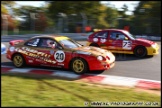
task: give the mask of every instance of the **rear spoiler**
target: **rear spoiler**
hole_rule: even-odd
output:
[[[13,46],[21,42],[24,42],[24,40],[13,40],[8,43],[12,46]]]

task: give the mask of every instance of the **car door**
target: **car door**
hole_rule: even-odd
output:
[[[40,44],[39,44],[37,49],[39,57],[39,58],[35,60],[41,64],[39,65],[46,66],[51,66],[55,67],[57,62],[56,61],[55,59],[54,61],[54,55],[53,57],[54,53],[58,50],[56,48],[52,47],[52,43],[54,46],[55,42],[53,39],[49,38],[41,38],[40,40]]]
[[[93,41],[96,42],[97,42],[97,43],[101,48],[106,49],[107,49],[108,33],[108,31],[103,31],[96,33],[94,36]]]
[[[25,53],[26,51],[25,56],[26,62],[27,64],[38,65],[40,64],[40,62],[36,60],[39,58],[38,51],[36,50],[40,49],[38,47],[39,42],[40,44],[40,38],[34,38],[32,39],[31,39],[24,44],[24,48],[23,46],[22,49]]]
[[[42,38],[41,41],[40,46],[39,44],[40,49],[39,47],[38,51],[46,54],[46,58],[44,58],[44,60],[43,65],[47,66],[56,67],[65,67],[65,65],[69,63],[66,62],[71,58],[71,52],[66,50],[64,50],[64,49],[56,40],[49,38]],[[48,47],[46,44],[47,40],[51,40],[52,44],[54,43],[55,44],[54,46],[56,47]]]
[[[108,49],[111,50],[115,50],[120,51],[127,50],[131,49],[131,41],[129,41],[127,36],[123,33],[119,31],[110,31],[109,40],[108,45]]]

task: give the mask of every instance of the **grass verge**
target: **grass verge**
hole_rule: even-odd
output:
[[[122,106],[126,107],[131,106],[144,106],[151,107],[149,106],[157,107],[161,106],[161,100],[160,95],[156,95],[154,94],[141,91],[137,91],[132,88],[127,88],[111,87],[99,86],[94,84],[84,83],[86,82],[74,81],[64,80],[53,78],[37,78],[17,76],[3,75],[1,73],[1,106],[3,107],[10,106],[23,107],[21,106],[28,107],[35,106],[54,107],[69,107],[74,106],[78,107],[91,106],[118,106],[118,107]]]

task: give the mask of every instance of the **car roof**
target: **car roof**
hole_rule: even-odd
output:
[[[105,31],[109,30],[112,31],[110,30],[115,31],[126,31],[123,29],[103,29],[100,31]]]
[[[53,35],[40,35],[32,37],[33,38],[50,38],[63,37],[67,37],[65,36],[55,34]]]
[[[32,39],[35,38],[50,38],[58,40],[63,39],[70,39],[66,36],[64,36],[55,34],[53,35],[41,35],[32,37]]]

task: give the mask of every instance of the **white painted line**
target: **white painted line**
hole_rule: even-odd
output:
[[[120,76],[106,75],[101,75],[103,74],[99,75],[100,76],[109,77],[121,79],[127,79],[132,80],[130,79],[135,80],[140,80],[144,81],[153,82],[161,83],[161,81],[154,80],[146,79],[139,78],[129,77]]]
[[[134,87],[137,83],[138,79],[134,78],[129,78],[114,76],[107,76],[99,83],[104,84],[117,85],[121,86],[125,86]]]
[[[69,73],[69,70],[68,72],[66,71],[56,71],[58,72],[54,71],[55,72],[51,75],[53,76],[57,76],[69,78],[76,78],[76,79],[80,77],[81,76],[73,73]]]
[[[18,73],[16,72],[23,73],[28,73],[28,72],[32,70],[30,69],[22,69],[14,68],[16,69],[12,69],[8,72],[13,73]]]
[[[10,67],[14,68],[16,67],[12,66],[1,65],[1,67]]]

